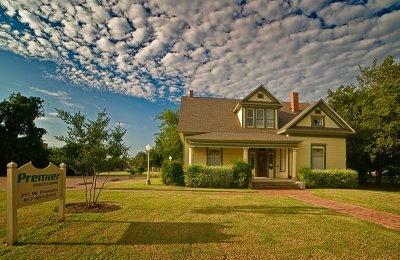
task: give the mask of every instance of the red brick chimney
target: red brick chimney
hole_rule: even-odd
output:
[[[190,90],[189,93],[189,95],[192,99],[193,97],[193,90]]]
[[[292,92],[291,95],[291,104],[290,108],[293,113],[298,113],[299,111],[298,97],[298,93],[296,92]]]

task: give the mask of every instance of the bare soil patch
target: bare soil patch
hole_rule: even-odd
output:
[[[121,206],[117,204],[105,203],[99,203],[94,206],[88,207],[87,208],[86,203],[83,202],[81,203],[66,204],[66,208],[65,209],[67,214],[71,214],[92,213],[104,213],[118,210],[122,208]]]

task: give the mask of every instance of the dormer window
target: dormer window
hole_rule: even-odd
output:
[[[254,127],[254,109],[251,108],[247,108],[246,111],[246,117],[245,121],[246,123],[246,127]]]
[[[264,128],[264,109],[256,109],[256,127],[259,128]]]
[[[311,123],[312,127],[324,127],[324,117],[312,117],[311,121],[312,121]]]
[[[267,119],[266,118],[267,128],[274,128],[275,124],[275,113],[273,109],[266,109]]]

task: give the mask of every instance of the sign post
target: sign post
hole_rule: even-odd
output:
[[[51,163],[45,169],[37,169],[30,162],[19,168],[17,168],[17,164],[12,162],[7,165],[7,241],[8,245],[14,245],[17,240],[17,235],[18,231],[17,226],[17,209],[21,207],[27,206],[53,200],[58,199],[58,221],[65,221],[65,205],[66,171],[66,166],[64,163],[60,164],[60,168]]]

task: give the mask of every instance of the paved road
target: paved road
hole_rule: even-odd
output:
[[[84,189],[85,187],[83,182],[83,178],[80,176],[67,176],[66,184],[66,188],[69,189]],[[131,180],[140,179],[144,179],[147,177],[143,176],[109,176],[107,183],[112,183],[125,182]],[[0,177],[0,189],[5,190],[6,188],[6,177]],[[98,176],[97,183],[101,185],[106,177],[107,176]]]

